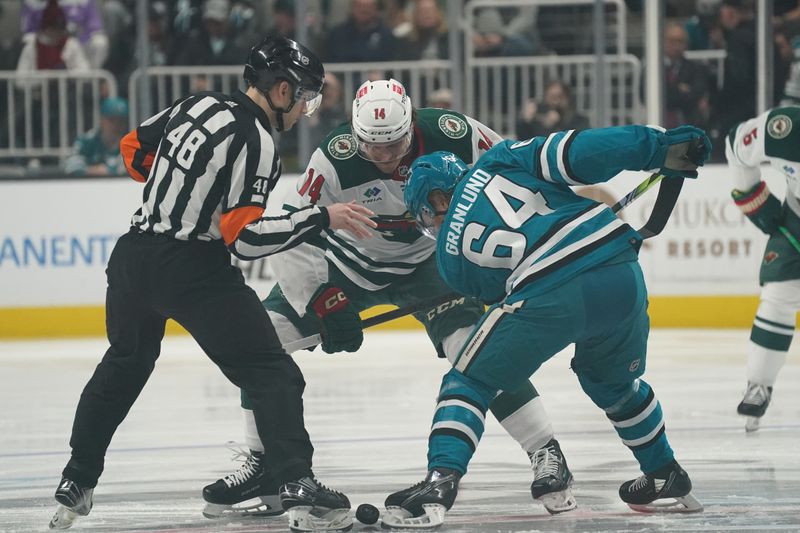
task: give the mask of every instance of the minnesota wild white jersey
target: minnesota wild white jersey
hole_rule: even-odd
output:
[[[729,132],[726,142],[726,156],[736,189],[743,191],[748,190],[760,182],[760,165],[767,163],[786,178],[787,186],[786,203],[793,212],[800,217],[800,106],[775,107],[756,117],[739,124]]]
[[[301,317],[309,299],[318,286],[328,280],[328,269],[331,264],[354,283],[368,290],[377,291],[414,272],[418,266],[434,253],[436,244],[418,231],[414,219],[408,213],[403,200],[403,193],[410,164],[419,156],[440,150],[454,152],[469,165],[502,138],[493,130],[473,119],[449,109],[416,109],[412,149],[392,175],[385,175],[372,163],[358,156],[349,124],[343,124],[328,135],[314,152],[298,187],[297,195],[289,198],[284,207],[291,210],[314,204],[323,206],[335,203],[355,201],[375,212],[378,226],[372,239],[357,240],[346,232],[328,230],[319,246],[303,244],[273,259],[272,264],[284,295]]]
[[[559,286],[579,273],[611,260],[634,260],[641,236],[620,219],[606,206],[575,194],[570,187],[607,181],[623,170],[643,170],[653,168],[657,152],[661,149],[660,132],[646,126],[624,126],[580,131],[570,130],[520,142],[502,141],[481,157],[455,188],[449,209],[437,239],[437,260],[440,274],[451,287],[464,294],[492,303],[504,300],[510,303],[537,295]]]

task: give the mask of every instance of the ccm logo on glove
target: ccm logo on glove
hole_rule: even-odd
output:
[[[340,311],[348,303],[348,299],[342,290],[336,287],[329,287],[320,294],[318,295],[313,304],[313,308],[318,317],[322,317],[332,312]]]

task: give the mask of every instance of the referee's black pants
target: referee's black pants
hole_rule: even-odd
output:
[[[159,353],[167,318],[172,318],[183,326],[230,381],[250,395],[259,435],[264,445],[269,466],[277,482],[282,483],[311,474],[313,448],[304,426],[302,396],[305,384],[301,371],[282,347],[264,308],[255,292],[245,284],[242,273],[231,265],[229,253],[222,242],[180,241],[165,236],[145,234],[132,230],[119,239],[111,255],[107,269],[106,324],[110,347],[82,392],[74,421],[71,439],[72,455],[62,475],[87,487],[94,487],[103,469],[105,452],[118,425],[122,422],[150,376]]]

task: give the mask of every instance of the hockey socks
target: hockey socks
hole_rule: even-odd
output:
[[[525,452],[532,453],[546,445],[553,437],[553,430],[541,399],[537,391],[529,380],[522,388],[513,392],[503,392],[490,403],[490,410],[506,431],[510,435],[519,443]]]
[[[633,390],[621,401],[606,410],[607,416],[613,425],[623,443],[630,448],[640,465],[642,472],[649,473],[654,471],[673,461],[674,455],[665,435],[665,425],[660,405],[651,387],[642,380],[638,380],[633,383]]]
[[[438,467],[453,469],[463,475],[484,431],[485,415],[491,400],[498,392],[477,381],[468,377],[453,369],[446,374],[443,379],[430,433],[428,451],[428,471]]]

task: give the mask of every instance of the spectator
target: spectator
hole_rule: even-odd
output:
[[[295,37],[296,27],[296,13],[294,0],[276,0],[273,6],[273,25],[269,31],[269,33],[292,39]]]
[[[236,65],[241,63],[241,58],[246,56],[247,50],[237,45],[230,29],[229,17],[230,13],[230,5],[228,0],[206,0],[203,6],[203,27],[198,30],[194,31],[176,59],[176,63],[180,65]]]
[[[414,5],[411,31],[401,40],[400,54],[403,59],[444,59],[449,57],[447,30],[444,18],[436,0],[417,0]]]
[[[267,22],[270,18],[263,1],[257,2],[254,0],[233,0],[230,12],[230,22],[233,32],[236,36],[237,45],[243,48],[248,49],[256,42],[260,40],[266,32]],[[292,11],[294,11],[294,4],[293,0],[276,0],[275,6],[282,3],[291,4]],[[277,8],[275,8],[273,13],[277,12]],[[292,38],[293,33],[292,29],[292,36],[286,36]]]
[[[78,137],[74,144],[72,154],[64,160],[64,171],[71,176],[96,176],[125,175],[124,163],[120,154],[120,141],[127,131],[128,121],[128,106],[127,101],[121,98],[108,98],[102,102],[100,110],[101,116],[99,128],[95,128]]]
[[[688,37],[688,49],[694,50],[720,49],[724,48],[724,39],[718,16],[720,0],[697,0],[695,10],[695,14],[688,18],[685,23],[685,27]]]
[[[90,66],[78,39],[68,35],[66,28],[66,16],[56,0],[50,0],[41,14],[39,31],[34,34],[23,35],[23,48],[18,60],[16,71],[17,75],[16,86],[31,95],[32,103],[28,111],[22,105],[11,111],[15,113],[16,130],[19,137],[29,123],[33,125],[33,145],[47,147],[65,145],[70,141],[61,137],[64,114],[71,125],[76,118],[76,109],[65,105],[59,98],[63,94],[55,80],[34,80],[24,75],[40,70],[68,70],[77,72],[89,70]],[[66,97],[69,101],[73,101],[75,84],[67,84]],[[24,145],[23,139],[19,138],[19,142]]]
[[[326,135],[348,119],[348,114],[345,110],[345,102],[343,102],[343,95],[341,83],[337,77],[329,72],[325,74],[322,98],[319,109],[312,116],[307,119],[311,135],[311,139],[310,146],[314,147],[319,146]]]
[[[709,106],[709,79],[705,67],[693,61],[686,59],[684,54],[688,46],[688,34],[682,25],[674,23],[666,26],[664,33],[665,74],[666,96],[666,112],[663,125],[667,128],[673,128],[683,124],[692,124],[704,129],[708,126]]]
[[[721,160],[724,147],[723,138],[733,126],[756,115],[756,65],[755,32],[751,11],[745,7],[743,0],[723,0],[719,13],[719,19],[725,38],[726,57],[724,63],[724,77],[722,86],[712,104],[712,108],[714,127],[712,133],[715,160]]]
[[[387,25],[391,30],[393,34],[397,39],[401,39],[405,37],[411,32],[412,28],[411,18],[409,12],[408,0],[383,0],[384,14],[384,19]],[[414,0],[415,4],[418,0]]]
[[[90,65],[78,40],[68,35],[66,16],[56,0],[49,0],[47,5],[38,15],[39,26],[37,33],[28,33],[23,36],[23,48],[17,63],[17,73],[21,74],[38,70],[51,70],[64,69],[77,71],[90,69]]]
[[[386,61],[394,59],[396,55],[397,42],[390,29],[383,23],[377,0],[351,0],[350,18],[342,24],[335,27],[330,31],[324,51],[326,62],[359,62]]]
[[[166,3],[161,1],[151,1],[149,5],[148,18],[148,35],[150,56],[147,63],[151,66],[161,66],[173,64],[175,52],[169,32],[169,18]]]
[[[522,118],[516,124],[516,135],[518,139],[527,139],[539,136],[547,135],[555,131],[575,129],[585,129],[590,127],[588,118],[581,114],[577,113],[570,89],[565,83],[559,80],[554,80],[547,84],[544,95],[544,101],[542,105],[538,105],[534,100],[530,100],[524,107]]]
[[[530,55],[534,53],[533,46],[522,34],[506,34],[504,30],[505,25],[500,12],[494,8],[484,8],[479,11],[475,20],[475,32],[473,36],[473,47],[475,55],[481,57],[514,56]]]
[[[429,96],[427,102],[427,107],[432,108],[453,109],[453,91],[448,88],[441,88],[432,92]]]
[[[76,36],[82,46],[92,68],[100,68],[104,63],[109,51],[109,39],[104,31],[101,15],[94,0],[63,0],[60,6],[65,14],[66,28],[69,34]],[[21,20],[21,29],[24,34],[33,34],[40,27],[44,12],[48,6],[55,3],[51,0],[23,0]]]

